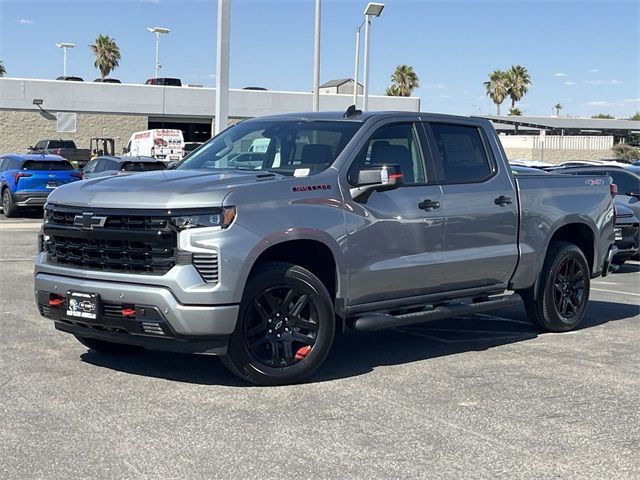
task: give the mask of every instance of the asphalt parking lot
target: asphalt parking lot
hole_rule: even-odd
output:
[[[0,352],[0,478],[379,478],[640,479],[640,262],[629,262],[620,272],[594,281],[588,315],[578,331],[562,334],[537,334],[520,307],[493,313],[430,323],[424,326],[373,333],[352,333],[338,338],[329,360],[309,384],[286,387],[260,388],[243,385],[224,369],[217,358],[148,352],[137,356],[113,358],[90,352],[71,336],[55,331],[51,322],[38,315],[33,299],[32,267],[36,248],[37,218],[16,221],[0,219],[0,326],[3,340]]]

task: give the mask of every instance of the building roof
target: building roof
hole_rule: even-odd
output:
[[[318,88],[338,87],[346,83],[353,82],[355,81],[351,78],[342,78],[344,79],[339,79],[331,80],[319,86],[321,87]],[[358,82],[359,87],[363,85]]]
[[[497,123],[515,125],[542,129],[547,130],[567,130],[591,132],[610,132],[619,131],[627,133],[636,132],[640,131],[640,121],[636,121],[623,119],[604,119],[582,118],[558,117],[509,116],[482,116],[480,117],[488,119],[495,124]]]

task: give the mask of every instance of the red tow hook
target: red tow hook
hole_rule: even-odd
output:
[[[56,307],[58,307],[64,304],[64,299],[60,298],[53,298],[48,301],[49,306]]]
[[[311,346],[304,346],[297,350],[295,356],[295,360],[299,361],[303,359],[309,354],[311,350]]]
[[[121,310],[121,314],[126,317],[135,317],[136,313],[136,311],[135,309],[125,308]]]

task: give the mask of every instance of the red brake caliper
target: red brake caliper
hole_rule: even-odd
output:
[[[309,354],[311,350],[311,346],[304,346],[297,350],[296,354],[295,355],[295,360],[299,361],[303,359]]]

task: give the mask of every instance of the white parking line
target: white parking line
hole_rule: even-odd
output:
[[[13,230],[38,230],[42,226],[41,222],[36,223],[0,223],[0,231]]]
[[[26,261],[31,262],[35,262],[35,257],[33,258],[22,258],[4,259],[0,259],[0,263],[3,262],[21,262]]]
[[[595,288],[591,288],[591,290],[595,291],[599,291],[604,292],[613,293],[625,295],[630,295],[640,297],[640,294],[636,293],[624,292],[612,290]]]

